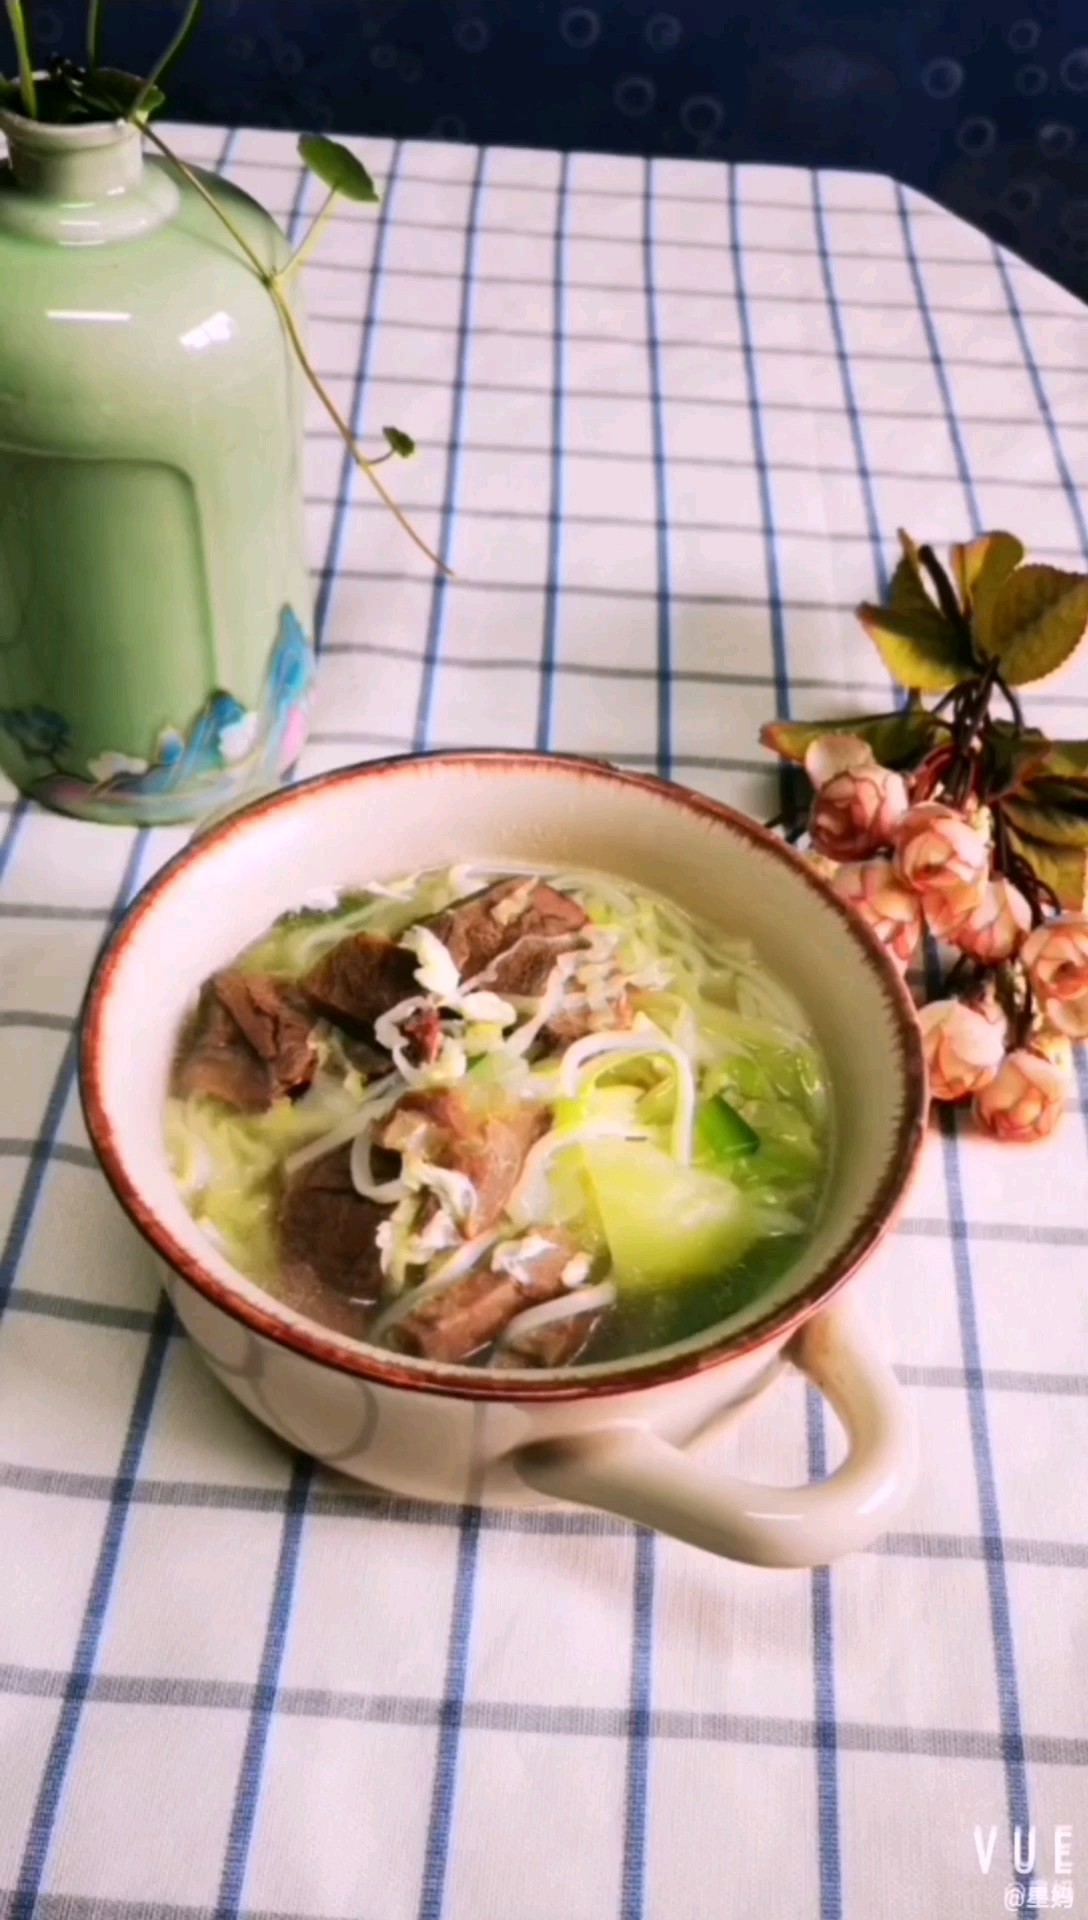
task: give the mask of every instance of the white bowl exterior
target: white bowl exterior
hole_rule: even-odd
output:
[[[685,806],[681,797],[570,763],[466,758],[395,764],[348,774],[235,820],[224,838],[175,873],[134,924],[118,953],[101,1014],[97,1090],[123,1175],[179,1245],[237,1295],[268,1311],[270,1299],[217,1254],[188,1214],[170,1172],[161,1121],[175,1036],[202,980],[309,895],[463,862],[589,868],[659,892],[725,932],[749,936],[773,973],[805,1005],[830,1066],[837,1133],[850,1150],[837,1154],[820,1223],[807,1251],[773,1298],[795,1293],[844,1246],[869,1210],[901,1137],[905,1091],[896,1009],[881,971],[822,892],[729,821]],[[687,1438],[722,1403],[744,1393],[774,1347],[718,1365],[702,1376],[590,1403],[527,1402],[482,1406],[468,1399],[413,1393],[357,1380],[251,1334],[181,1280],[175,1291],[176,1305],[222,1378],[254,1412],[321,1458],[396,1490],[440,1499],[460,1497],[484,1454],[494,1458],[520,1441],[614,1418],[650,1418],[669,1438]],[[327,1407],[331,1431],[351,1426],[348,1391],[382,1412],[366,1449],[332,1445],[309,1415],[283,1413],[289,1400]],[[246,1341],[260,1341],[281,1384],[278,1415],[228,1357]],[[290,1311],[274,1307],[285,1325],[314,1329]]]
[[[553,1403],[471,1401],[439,1394],[417,1394],[332,1369],[251,1331],[164,1267],[164,1282],[188,1335],[216,1377],[249,1411],[286,1441],[334,1470],[394,1495],[442,1504],[531,1507],[555,1503],[528,1485],[512,1464],[512,1453],[526,1444],[596,1432],[613,1419],[652,1426],[656,1433],[679,1447],[743,1410],[779,1376],[781,1340],[670,1385],[623,1395],[612,1411],[595,1398]]]

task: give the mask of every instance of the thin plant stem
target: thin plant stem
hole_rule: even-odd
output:
[[[15,45],[22,102],[28,118],[38,119],[38,100],[28,33],[21,0],[6,0],[6,9]]]
[[[321,402],[356,463],[417,548],[447,577],[452,577],[452,570],[427,546],[374,471],[380,462],[371,461],[363,452],[349,426],[326,391],[310,361],[290,307],[275,278],[268,276],[266,282],[292,344],[304,375]]]
[[[962,633],[970,633],[969,625],[958,602],[950,579],[930,546],[924,545],[918,549],[918,559],[929,574],[936,591],[941,610],[952,625]]]
[[[89,0],[86,35],[86,44],[88,68],[92,70],[98,66],[100,57],[101,23],[101,14],[102,0]]]
[[[140,130],[188,182],[214,213],[236,242],[263,283],[269,284],[271,279],[270,271],[240,230],[193,170],[181,160],[151,127],[145,123]]]
[[[995,682],[1009,708],[1014,725],[1018,732],[1023,732],[1025,725],[1024,714],[1018,698],[999,671],[995,675]]]
[[[326,199],[316,214],[307,232],[283,268],[279,270],[276,277],[281,281],[286,280],[311,252],[328,218],[337,195],[336,189],[330,189]]]
[[[364,454],[348,424],[342,417],[313,367],[288,302],[278,282],[279,274],[267,267],[193,170],[180,160],[154,130],[144,123],[142,131],[193,187],[235,239],[275,304],[305,378],[317,395],[355,461],[408,536],[429,561],[449,578],[453,572],[423,541],[374,471],[376,464]]]
[[[188,0],[188,4],[175,34],[156,65],[147,76],[129,111],[128,118],[132,120],[136,119],[145,101],[168,67],[183,50],[196,26],[198,16],[203,6],[203,0]]]

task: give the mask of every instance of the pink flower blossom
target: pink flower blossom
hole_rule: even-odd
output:
[[[911,807],[899,822],[895,832],[895,864],[902,879],[928,899],[937,894],[967,895],[976,902],[989,874],[989,850],[984,837],[953,808],[934,801]]]
[[[982,903],[985,889],[963,887],[926,895],[922,902],[926,925],[937,940],[953,945],[958,944],[958,932]]]
[[[983,964],[992,965],[1007,961],[1017,952],[1031,926],[1031,908],[1021,892],[1002,876],[996,876],[984,885],[980,900],[964,917],[953,925],[946,936],[961,950]],[[940,897],[952,904],[958,899],[955,893]],[[926,905],[927,919],[931,924],[928,900]]]
[[[806,755],[806,771],[817,789],[809,824],[812,842],[819,851],[835,860],[856,860],[889,844],[896,822],[906,813],[909,804],[906,784],[901,775],[880,765],[864,742],[852,736],[831,735],[813,742]]]
[[[932,1098],[943,1101],[957,1101],[977,1093],[994,1079],[1004,1057],[1006,1040],[1003,1031],[979,1011],[956,999],[943,999],[931,1002],[919,1010],[919,1014]]]
[[[819,790],[844,771],[862,769],[876,764],[872,749],[860,736],[844,733],[819,735],[812,740],[804,756],[805,770],[813,787]]]
[[[1044,922],[1025,941],[1022,958],[1037,997],[1051,1017],[1053,1006],[1081,1000],[1088,992],[1088,918],[1080,914],[1064,913]]]
[[[1073,1078],[1073,1057],[1071,1041],[1063,1034],[1045,1025],[1032,1034],[1031,1049],[1056,1066],[1068,1083]]]
[[[1024,1143],[1040,1140],[1052,1133],[1061,1118],[1066,1098],[1067,1081],[1057,1064],[1036,1052],[1021,1048],[1006,1055],[995,1077],[976,1096],[974,1106],[976,1117],[982,1127],[1001,1141]]]
[[[854,909],[902,967],[906,967],[915,952],[923,928],[919,900],[901,881],[889,859],[877,858],[858,863],[851,863],[840,866],[831,883],[835,892]]]
[[[1071,1040],[1080,1041],[1088,1040],[1088,991],[1072,999],[1048,999],[1043,1002],[1046,1018],[1057,1031]]]

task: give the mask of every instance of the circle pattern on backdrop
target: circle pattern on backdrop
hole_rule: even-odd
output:
[[[1007,44],[1015,53],[1026,53],[1034,49],[1038,42],[1041,30],[1037,22],[1029,19],[1014,22],[1009,28],[1007,34]]]
[[[570,47],[580,50],[585,50],[593,46],[601,36],[601,20],[599,14],[589,8],[574,7],[566,10],[560,18],[559,27],[561,36]]]
[[[940,57],[930,61],[922,71],[921,80],[924,91],[933,99],[942,100],[954,96],[963,85],[964,69],[958,61],[947,57]]]
[[[1013,217],[1023,218],[1035,210],[1039,203],[1040,193],[1038,186],[1031,181],[1013,181],[1006,188],[1002,196],[1001,204]]]
[[[626,75],[617,80],[613,93],[613,101],[617,111],[629,118],[641,118],[652,110],[656,100],[656,90],[653,82],[644,76]]]
[[[490,40],[490,30],[483,18],[473,17],[460,22],[454,29],[454,38],[457,45],[464,51],[471,53],[479,53],[485,50]]]
[[[692,96],[683,102],[680,111],[680,122],[684,131],[697,138],[707,138],[718,132],[724,123],[725,113],[721,101],[714,96],[705,94]]]
[[[1062,122],[1047,122],[1038,130],[1037,141],[1040,148],[1048,157],[1060,157],[1071,152],[1078,139],[1073,128]]]
[[[655,51],[664,52],[672,51],[679,43],[683,31],[681,22],[673,14],[659,13],[650,17],[644,28],[644,38],[648,46]]]
[[[997,130],[994,122],[984,116],[975,115],[965,119],[957,129],[956,138],[961,151],[972,157],[980,157],[990,151],[995,143]]]

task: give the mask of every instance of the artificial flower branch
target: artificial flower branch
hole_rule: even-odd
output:
[[[1037,1140],[1054,1129],[1065,1106],[1072,1044],[1088,1039],[1088,741],[1054,741],[1026,722],[1016,689],[1053,673],[1072,656],[1088,625],[1088,576],[1025,562],[1022,543],[1000,531],[952,548],[949,574],[931,549],[900,534],[902,551],[885,607],[862,605],[858,617],[909,698],[894,712],[815,723],[769,722],[762,742],[805,770],[811,795],[805,812],[776,821],[790,840],[807,838],[815,864],[906,972],[926,939],[949,956],[919,1013],[934,1099],[972,1103],[979,1125],[1002,1140]],[[1008,718],[993,713],[995,696],[1005,704]]]

